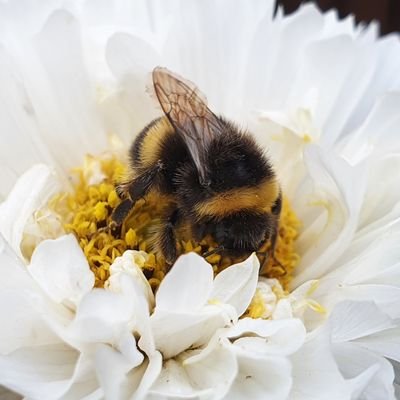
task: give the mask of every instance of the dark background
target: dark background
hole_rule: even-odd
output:
[[[339,13],[339,16],[343,18],[349,14],[354,14],[357,21],[369,22],[372,20],[377,20],[380,22],[381,32],[382,35],[395,31],[400,32],[400,0],[314,0],[312,2],[317,4],[321,10],[327,10],[333,8],[337,9]],[[303,0],[277,0],[277,4],[283,5],[286,14],[290,13],[296,10],[301,3],[308,2]]]

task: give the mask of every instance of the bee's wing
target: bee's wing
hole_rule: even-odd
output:
[[[158,100],[164,112],[174,127],[182,137],[186,144],[202,180],[205,181],[206,171],[206,165],[205,158],[208,146],[214,136],[221,134],[221,128],[219,120],[208,107],[206,98],[193,83],[186,81],[165,68],[157,67],[153,71],[153,83]]]

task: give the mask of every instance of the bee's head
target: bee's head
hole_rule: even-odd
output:
[[[258,250],[265,241],[271,238],[277,227],[277,219],[272,214],[266,213],[259,213],[249,210],[233,214],[220,219],[208,222],[207,233],[211,234],[216,242],[232,255],[245,255]]]

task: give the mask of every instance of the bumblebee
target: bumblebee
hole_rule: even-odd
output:
[[[258,250],[266,241],[270,241],[270,252],[274,252],[282,203],[282,192],[272,165],[252,136],[224,118],[213,113],[208,107],[206,98],[194,84],[183,79],[165,68],[157,67],[151,72],[155,94],[165,115],[152,121],[138,134],[129,151],[131,177],[116,187],[122,201],[114,210],[111,216],[111,226],[113,230],[119,229],[137,200],[155,191],[165,205],[164,215],[159,231],[155,234],[156,252],[161,253],[169,265],[177,259],[176,229],[182,224],[189,224],[192,236],[199,241],[208,234],[219,244],[216,251],[234,256],[243,256]]]

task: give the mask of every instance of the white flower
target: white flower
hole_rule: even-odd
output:
[[[0,81],[3,94],[0,98],[0,196],[5,200],[0,206],[0,296],[3,306],[0,312],[0,383],[30,399],[218,398],[325,399],[394,399],[399,382],[400,342],[400,195],[399,188],[400,144],[397,132],[400,126],[400,57],[398,38],[391,36],[377,40],[377,26],[355,27],[352,17],[340,22],[333,11],[323,15],[311,4],[284,18],[279,8],[275,18],[273,1],[235,2],[127,2],[115,0],[108,2],[45,2],[33,5],[14,1],[0,4]],[[256,280],[258,267],[252,258],[213,277],[210,265],[193,255],[182,257],[166,276],[154,298],[140,270],[143,254],[127,252],[110,267],[111,277],[105,289],[94,288],[94,277],[75,237],[64,233],[60,222],[44,208],[53,194],[68,188],[68,170],[81,164],[85,153],[98,154],[114,145],[120,152],[159,111],[145,91],[147,76],[155,65],[164,65],[195,82],[206,94],[213,109],[249,127],[273,159],[285,192],[303,225],[296,245],[301,258],[287,294],[273,280]],[[242,318],[252,298],[264,305],[264,319]],[[93,182],[103,179],[97,164],[87,165]]]

